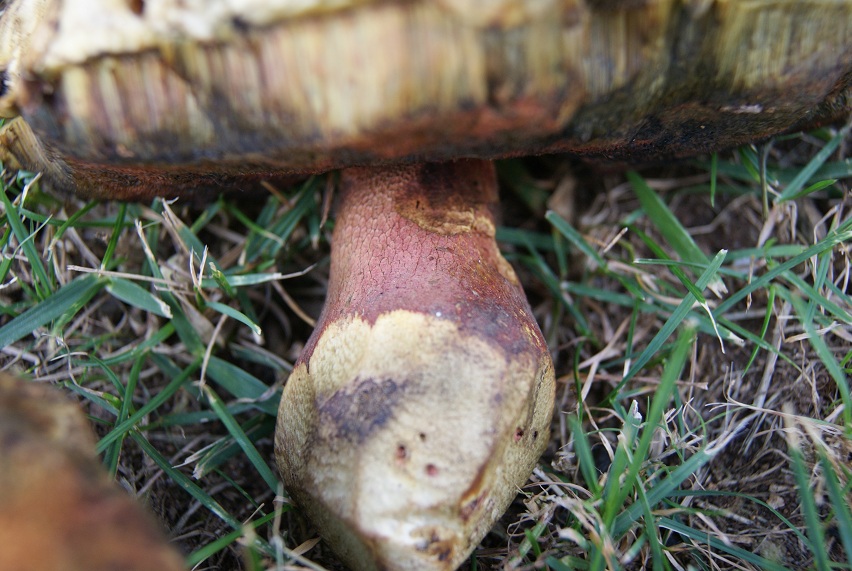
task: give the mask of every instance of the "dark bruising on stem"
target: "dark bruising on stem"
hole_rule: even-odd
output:
[[[531,344],[543,350],[544,344],[514,272],[499,252],[494,237],[494,212],[498,198],[493,166],[487,161],[466,160],[447,163],[373,169],[349,169],[343,172],[340,200],[333,242],[330,286],[325,307],[314,336],[302,354],[301,361],[308,360],[324,328],[333,321],[349,316],[358,317],[372,324],[379,315],[396,310],[417,312],[452,321],[463,332],[501,345],[513,355],[528,350]]]
[[[339,439],[348,441],[353,445],[361,444],[375,432],[385,426],[392,417],[394,410],[406,392],[405,382],[399,382],[392,378],[380,379],[368,378],[364,379],[356,379],[354,383],[329,397],[318,408],[319,419],[318,426],[323,440]]]

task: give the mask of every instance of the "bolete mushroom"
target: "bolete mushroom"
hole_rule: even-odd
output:
[[[446,164],[354,169],[343,171],[329,288],[323,313],[285,387],[277,426],[276,453],[288,491],[335,544],[335,550],[355,569],[454,569],[469,554],[512,500],[547,444],[554,397],[554,370],[547,347],[512,268],[501,256],[494,238],[497,189],[493,166],[484,160],[469,160]]]
[[[565,151],[619,160],[646,160],[708,151],[835,119],[849,112],[852,95],[852,1],[607,0],[311,0],[20,0],[11,2],[0,24],[0,65],[7,73],[0,110],[15,118],[0,130],[0,159],[42,173],[46,185],[87,196],[116,199],[195,195],[204,189],[246,188],[264,179],[350,167],[343,171],[327,305],[285,388],[279,416],[276,455],[289,490],[343,560],[356,569],[455,569],[507,505],[545,447],[553,397],[553,368],[545,343],[513,272],[494,244],[495,178],[487,158]]]

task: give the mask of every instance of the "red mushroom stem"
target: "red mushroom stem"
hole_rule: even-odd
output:
[[[334,235],[328,298],[318,324],[285,386],[277,433],[277,458],[288,489],[340,556],[354,569],[453,569],[465,559],[512,500],[546,446],[553,403],[554,381],[550,355],[514,271],[501,255],[494,238],[497,189],[492,163],[473,160],[378,169],[348,169],[342,173],[342,188]]]

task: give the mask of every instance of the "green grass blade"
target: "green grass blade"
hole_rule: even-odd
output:
[[[824,309],[828,314],[832,315],[838,320],[847,324],[852,324],[852,314],[835,302],[828,299],[816,288],[792,272],[789,272],[781,276],[793,285],[793,289],[802,293],[808,301],[810,319],[814,318],[814,309],[818,306]],[[845,298],[845,294],[841,294],[841,299]]]
[[[519,560],[523,558],[532,550],[536,556],[541,555],[540,546],[538,540],[546,528],[546,524],[542,522],[538,522],[532,529],[525,530],[525,538],[523,539],[518,547],[518,553],[515,560]]]
[[[7,280],[7,276],[14,260],[14,256],[6,253],[9,246],[10,239],[12,235],[12,231],[10,227],[6,226],[0,239],[0,284],[4,284]]]
[[[636,448],[625,478],[625,482],[634,482],[638,477],[642,466],[647,462],[652,440],[661,422],[665,411],[672,399],[672,395],[695,340],[695,328],[686,326],[681,332],[676,341],[671,355],[667,361],[661,376],[660,383],[653,396],[638,444]],[[623,486],[619,492],[619,505],[623,505],[630,491],[630,486]]]
[[[62,238],[67,229],[81,226],[81,219],[89,212],[97,206],[98,202],[96,201],[90,201],[84,206],[72,214],[68,219],[64,221],[48,218],[43,221],[48,222],[59,223],[55,234],[51,240],[51,244],[54,244]],[[123,203],[121,207],[127,207]],[[32,214],[35,218],[35,213]]]
[[[167,459],[139,432],[132,432],[131,437],[168,477],[172,481],[198,501],[209,511],[235,529],[241,529],[242,525],[240,521],[232,517],[226,509],[179,470],[175,469]]]
[[[783,288],[778,288],[778,294],[791,303],[805,330],[809,342],[835,382],[844,406],[843,414],[844,426],[848,428],[852,426],[852,396],[848,382],[848,378],[821,334],[815,330],[813,321],[807,318],[808,306],[798,295]]]
[[[852,512],[849,505],[847,497],[842,490],[838,476],[832,464],[826,455],[824,450],[820,449],[820,463],[822,467],[827,490],[831,505],[833,507],[835,515],[834,519],[842,545],[847,555],[852,559]]]
[[[808,182],[829,179],[839,179],[852,177],[852,159],[847,158],[831,162],[826,162],[814,172]],[[736,180],[749,183],[753,180],[750,172],[742,165],[729,162],[722,162],[717,165],[717,172]],[[802,172],[800,168],[773,169],[773,183],[787,185]],[[696,161],[697,165],[706,170],[712,169],[710,163],[706,161]]]
[[[791,200],[800,195],[800,191],[811,178],[835,150],[846,137],[849,132],[851,123],[839,130],[823,148],[819,151],[787,186],[781,194],[776,200],[776,204]]]
[[[171,308],[162,300],[140,286],[126,279],[113,277],[109,279],[106,288],[111,295],[127,304],[141,309],[147,312],[166,318],[172,318],[172,313]]]
[[[124,421],[119,423],[97,443],[96,449],[98,453],[104,452],[110,444],[121,438],[125,437],[127,433],[131,431],[149,414],[161,406],[179,390],[189,378],[201,365],[201,358],[199,357],[177,374],[172,376],[172,381],[146,403]],[[154,360],[166,361],[165,357],[153,355]]]
[[[110,268],[111,261],[116,249],[124,227],[127,210],[127,203],[121,203],[119,207],[119,211],[116,215],[112,233],[108,242],[106,250],[102,258],[100,269],[106,269]],[[87,206],[94,206],[97,202],[90,202]]]
[[[848,178],[852,177],[852,158],[846,158],[838,161],[823,164],[814,174],[813,178],[818,179],[835,179]]]
[[[575,562],[572,557],[572,563],[571,565],[564,563],[552,556],[550,556],[545,560],[546,565],[553,571],[574,571],[577,569],[587,569],[587,562],[581,560]],[[578,565],[582,562],[582,566]]]
[[[699,304],[706,305],[706,299],[700,289],[693,284],[681,268],[683,266],[689,266],[704,267],[692,264],[663,259],[658,260],[654,259],[647,259],[641,258],[634,260],[634,264],[639,265],[664,265],[670,268],[674,275],[696,300]],[[665,254],[661,251],[658,251],[657,254]]]
[[[691,294],[687,294],[648,345],[638,356],[628,372],[619,384],[620,388],[642,369],[658,351],[690,311],[696,300]],[[696,287],[705,288],[714,278],[725,258],[726,253],[723,249],[716,255],[696,282]]]
[[[217,200],[210,202],[204,210],[198,214],[196,218],[189,227],[190,232],[197,235],[221,210],[223,206],[223,197],[221,196]]]
[[[68,390],[78,395],[84,399],[102,408],[109,413],[117,416],[119,412],[117,399],[113,395],[102,393],[98,394],[97,392],[90,390],[78,385],[71,381],[62,381],[62,386]]]
[[[218,419],[215,413],[209,410],[199,410],[191,412],[180,412],[165,414],[146,426],[153,428],[156,427],[179,426],[190,426],[194,424],[204,423],[214,421]],[[253,406],[247,403],[240,403],[236,404],[229,404],[225,406],[232,415],[237,415],[254,409]],[[242,429],[247,430],[245,426]]]
[[[133,397],[140,372],[144,363],[144,359],[142,355],[134,362],[129,374],[126,387],[121,386],[121,405],[115,423],[117,425],[127,420],[133,409],[132,402]],[[124,441],[124,437],[119,437],[106,451],[104,459],[104,463],[112,477],[116,477],[120,455],[122,447]],[[105,371],[112,371],[100,361],[94,357],[90,357],[97,362],[98,362]]]
[[[239,275],[227,274],[223,274],[223,278],[230,288],[236,288],[248,286],[253,286],[298,276],[311,270],[315,266],[311,266],[304,271],[297,274],[284,274],[276,272],[243,274]],[[206,277],[201,279],[201,288],[211,288],[219,286],[221,283],[213,278]]]
[[[53,289],[52,282],[42,262],[43,257],[36,249],[32,239],[35,234],[27,231],[22,220],[19,210],[14,207],[6,193],[6,188],[2,187],[0,195],[6,214],[6,219],[18,241],[32,270],[34,279],[33,286],[42,300],[51,295]]]
[[[164,473],[166,477],[192,497],[196,499],[200,505],[219,518],[246,537],[248,541],[244,544],[244,548],[257,549],[269,556],[274,557],[276,552],[267,541],[259,538],[253,532],[253,524],[243,524],[235,518],[211,496],[183,473],[173,467],[169,461],[139,432],[132,434],[133,439],[137,442],[142,450]],[[260,518],[254,525],[267,520]],[[273,517],[277,513],[273,511]],[[287,511],[286,509],[278,512]]]
[[[852,219],[845,221],[838,229],[832,231],[821,241],[775,267],[736,292],[730,295],[715,308],[714,313],[717,319],[737,303],[755,291],[768,287],[769,283],[788,271],[811,258],[829,250],[842,243],[852,240],[852,230],[848,230],[852,223]]]
[[[196,267],[196,272],[198,269],[205,270],[211,267],[215,270],[219,270],[219,265],[215,258],[211,255],[200,239],[195,235],[194,231],[183,223],[174,213],[171,209],[166,206],[164,216],[168,223],[176,232],[184,246],[189,249],[189,253],[193,258],[195,263],[201,265],[202,259],[208,268],[200,268]]]
[[[578,464],[587,486],[594,497],[600,496],[601,488],[599,482],[599,476],[590,445],[579,418],[573,414],[568,414],[567,419],[570,430],[574,440],[574,450],[577,457]]]
[[[170,291],[162,290],[159,295],[169,306],[172,312],[171,322],[181,340],[186,346],[189,353],[196,356],[203,355],[206,348],[200,337],[185,313],[178,299]],[[156,235],[149,227],[149,232],[143,232],[141,225],[137,222],[137,232],[152,276],[160,280],[165,280],[156,258],[153,253],[156,246]]]
[[[175,330],[174,326],[171,322],[167,322],[151,336],[142,341],[138,345],[132,346],[127,350],[120,352],[102,360],[107,366],[113,366],[138,357],[138,356],[151,350],[163,343],[174,334]]]
[[[660,541],[659,533],[659,529],[656,524],[656,519],[652,511],[652,507],[648,500],[641,482],[636,488],[638,496],[638,502],[643,508],[643,523],[646,537],[651,553],[652,566],[653,571],[663,571],[664,567],[664,561],[663,548]],[[636,547],[640,548],[640,543],[637,541]]]
[[[830,187],[836,183],[838,179],[825,179],[817,182],[809,186],[800,192],[795,195],[791,200],[797,200],[808,195],[815,193],[826,188]]]
[[[233,531],[205,545],[187,556],[186,561],[187,568],[192,569],[245,536],[245,530],[241,528]],[[273,520],[277,514],[273,512],[250,522],[246,525],[256,529],[265,524]]]
[[[716,456],[720,449],[701,449],[671,471],[666,477],[658,482],[651,488],[646,491],[647,500],[650,505],[655,505],[677,492],[680,485]],[[613,536],[619,537],[628,531],[633,524],[642,514],[644,509],[641,503],[634,503],[627,507],[616,519],[612,527]]]
[[[262,336],[262,331],[260,327],[246,315],[238,310],[219,302],[209,302],[205,305],[211,309],[238,321],[249,327],[254,334],[258,336]]]
[[[294,204],[287,212],[277,218],[266,228],[260,228],[253,225],[253,231],[247,240],[245,249],[247,262],[254,262],[262,253],[274,258],[286,244],[292,233],[303,219],[307,215],[314,209],[314,204],[320,188],[319,182],[325,178],[311,177],[302,187],[294,199]],[[237,216],[242,216],[241,221],[248,224],[253,224],[245,216],[231,208],[230,212]]]
[[[552,236],[538,232],[534,232],[530,230],[524,229],[511,228],[499,226],[496,231],[496,239],[499,243],[527,247],[528,244],[532,245],[537,251],[549,252],[554,250],[554,245]]]
[[[623,505],[625,496],[631,493],[636,483],[634,479],[623,478],[631,463],[632,453],[639,430],[641,420],[635,400],[631,405],[629,411],[620,415],[623,420],[623,424],[613,459],[608,471],[607,480],[601,495],[603,502],[602,511],[604,528],[610,529],[617,514]],[[592,569],[599,568],[603,563],[603,553],[598,552],[592,560]]]
[[[705,268],[709,263],[709,259],[696,244],[687,231],[655,191],[649,187],[642,177],[632,171],[628,171],[627,176],[648,218],[652,222],[669,245],[684,262],[695,264]],[[718,294],[724,293],[726,289],[720,278],[714,277],[707,287]]]
[[[752,145],[746,145],[741,147],[737,151],[742,161],[742,165],[746,170],[750,176],[750,181],[757,183],[761,182],[760,168],[759,165],[760,162],[757,155],[756,150]]]
[[[729,544],[716,537],[710,535],[705,531],[696,530],[675,520],[668,517],[663,517],[658,520],[658,526],[675,532],[694,541],[699,545],[709,545],[714,549],[731,555],[766,571],[791,571],[787,567],[753,553]]]
[[[280,399],[280,391],[272,393],[269,386],[247,372],[232,364],[217,357],[211,357],[207,366],[207,376],[235,397],[252,403],[255,407],[272,416],[277,415],[278,404]]]
[[[702,497],[712,498],[719,497],[728,497],[748,501],[760,506],[764,509],[769,512],[786,526],[790,533],[794,535],[802,541],[806,541],[806,536],[787,518],[775,508],[758,498],[744,493],[718,490],[708,490],[693,489],[689,490],[682,490],[671,493],[668,498],[693,497],[697,498]]]
[[[254,445],[242,429],[239,424],[229,412],[220,398],[211,387],[205,386],[204,391],[212,408],[233,438],[245,453],[249,460],[272,491],[277,490],[281,483],[270,468],[260,455]]]
[[[683,226],[655,191],[650,188],[642,177],[633,171],[629,171],[627,176],[648,218],[655,225],[667,242],[683,261],[705,266],[709,263],[707,256],[703,253]]]
[[[798,437],[794,432],[798,429],[793,425],[788,432],[788,447],[793,475],[799,492],[800,505],[805,521],[808,540],[807,545],[814,557],[815,566],[818,571],[829,571],[831,568],[825,548],[824,533],[821,521],[811,487],[807,470]]]
[[[588,243],[579,232],[575,229],[565,220],[555,212],[549,210],[544,216],[565,238],[587,257],[593,260],[600,268],[606,268],[606,261]]]
[[[227,461],[242,452],[241,448],[231,437],[221,440],[209,449],[196,463],[193,474],[197,478],[201,478],[216,470]],[[260,439],[271,436],[275,430],[275,421],[270,416],[255,416],[240,427],[251,442],[255,442]],[[227,407],[229,411],[233,413],[232,407]]]
[[[576,321],[578,329],[582,335],[589,335],[588,325],[585,316],[567,299],[562,290],[562,282],[547,262],[532,245],[531,243],[526,243],[527,248],[530,253],[529,257],[523,260],[529,268],[534,271],[539,278],[549,289]]]
[[[106,281],[94,275],[86,275],[73,280],[42,301],[0,328],[0,347],[4,347],[31,334],[37,329],[57,319],[74,315],[105,285]]]

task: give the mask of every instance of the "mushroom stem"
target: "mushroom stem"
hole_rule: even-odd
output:
[[[466,558],[508,506],[546,446],[554,396],[553,366],[547,347],[512,268],[500,254],[495,239],[496,180],[492,163],[473,160],[377,169],[355,168],[344,171],[331,260],[331,281],[325,308],[285,387],[276,434],[276,456],[288,490],[344,562],[354,569],[411,570],[454,569]]]

